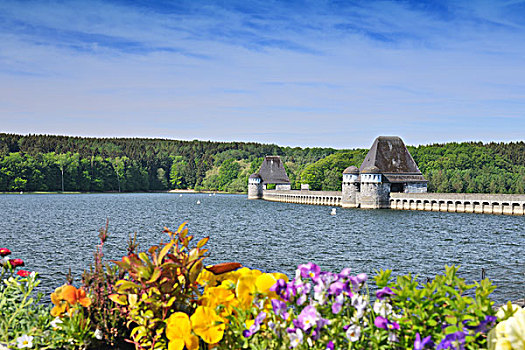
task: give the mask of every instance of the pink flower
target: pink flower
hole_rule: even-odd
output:
[[[10,259],[9,262],[10,263],[12,267],[24,266],[25,264],[23,260],[18,258],[16,259]]]
[[[0,248],[0,256],[3,257],[11,254],[11,251],[7,248]]]
[[[23,277],[28,277],[30,274],[30,272],[26,270],[21,270],[17,272],[17,275]]]

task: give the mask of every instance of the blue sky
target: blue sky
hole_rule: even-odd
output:
[[[398,135],[411,145],[453,141],[502,141],[525,140],[525,1],[271,1],[106,1],[5,1],[0,1],[0,132],[61,134],[84,136],[156,137],[188,140],[249,141],[304,147],[324,146],[338,148],[369,147],[377,135]]]

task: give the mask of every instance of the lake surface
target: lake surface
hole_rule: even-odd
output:
[[[93,253],[98,242],[98,230],[109,220],[110,237],[105,246],[106,259],[119,259],[126,251],[128,236],[136,231],[141,251],[167,237],[162,232],[164,225],[174,230],[184,221],[188,221],[190,232],[198,238],[211,236],[207,245],[211,253],[207,263],[237,261],[247,266],[267,271],[280,271],[292,276],[297,265],[311,261],[330,271],[338,272],[345,267],[351,267],[354,273],[364,272],[372,275],[378,269],[392,269],[394,275],[410,273],[419,275],[422,281],[444,271],[444,265],[462,265],[458,274],[469,282],[481,279],[481,268],[486,269],[486,274],[498,287],[491,297],[498,302],[525,298],[525,217],[412,211],[337,209],[337,216],[330,216],[331,207],[247,200],[246,196],[160,193],[156,194],[0,195],[0,247],[10,248],[13,258],[22,258],[26,263],[26,269],[38,271],[43,279],[41,290],[49,293],[64,282],[68,268],[78,278],[93,260]]]

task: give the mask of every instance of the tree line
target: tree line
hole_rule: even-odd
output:
[[[367,149],[338,150],[331,148],[292,148],[268,144],[237,142],[185,141],[162,139],[116,138],[91,138],[44,135],[21,135],[0,133],[0,191],[62,191],[107,192],[161,191],[176,189],[212,190],[234,192],[246,192],[248,175],[257,171],[266,155],[280,155],[292,184],[292,188],[299,188],[301,183],[308,183],[314,190],[341,190],[341,172],[350,165],[359,166],[367,153]],[[495,143],[485,144],[472,142],[437,144],[408,148],[429,183],[429,192],[524,193],[525,175],[525,142]]]

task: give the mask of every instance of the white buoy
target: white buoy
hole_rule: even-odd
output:
[[[20,194],[23,194],[23,191],[20,191]]]
[[[332,208],[330,215],[335,216],[336,214],[336,208]]]
[[[182,197],[182,194],[179,194],[179,197]]]
[[[199,199],[196,204],[200,205],[201,203]]]
[[[212,195],[213,194],[209,194],[210,198]]]

